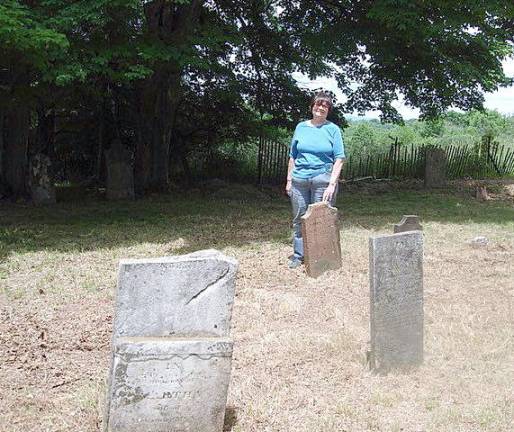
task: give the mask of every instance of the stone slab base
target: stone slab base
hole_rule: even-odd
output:
[[[227,395],[230,376],[233,343],[230,338],[210,337],[190,339],[161,337],[157,338],[126,337],[117,339],[115,347],[110,380],[105,430],[115,432],[222,432]]]

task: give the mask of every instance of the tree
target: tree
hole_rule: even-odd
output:
[[[78,112],[96,130],[89,154],[96,157],[98,173],[102,152],[118,139],[135,153],[135,172],[139,190],[167,190],[170,162],[176,153],[185,157],[196,143],[209,147],[230,136],[259,133],[254,124],[287,128],[306,115],[307,93],[297,87],[290,73],[297,71],[313,76],[334,75],[348,100],[341,108],[346,111],[380,109],[384,120],[400,120],[391,103],[402,93],[408,104],[420,108],[424,116],[433,117],[450,106],[466,109],[481,107],[482,93],[510,83],[501,70],[501,60],[510,54],[513,41],[514,4],[498,0],[463,5],[459,1],[321,0],[315,3],[304,0],[130,0],[126,1],[4,0],[0,6],[0,59],[2,103],[0,110],[2,179],[16,196],[24,193],[23,180],[32,146],[51,149],[55,135],[51,130],[63,126]]]
[[[421,136],[426,138],[429,137],[439,137],[443,135],[445,126],[443,118],[441,117],[435,119],[429,119],[424,122],[421,132]]]
[[[351,130],[351,132],[345,138],[349,154],[371,154],[377,150],[379,146],[375,136],[375,129],[367,122],[358,122]]]
[[[423,116],[434,117],[452,105],[466,110],[480,107],[483,101],[483,92],[496,90],[499,85],[507,85],[512,81],[503,74],[501,60],[511,53],[514,36],[514,6],[512,2],[498,1],[463,3],[457,0],[443,1],[368,1],[319,1],[319,10],[312,10],[311,2],[301,1],[281,2],[288,12],[289,21],[301,23],[296,29],[300,38],[311,38],[321,62],[330,62],[338,67],[333,73],[344,93],[348,96],[346,111],[380,109],[383,119],[398,119],[398,114],[391,104],[402,93],[407,104],[421,109]],[[351,89],[354,82],[359,84],[358,89]]]
[[[507,126],[507,122],[505,117],[496,111],[486,110],[488,111],[475,111],[468,113],[468,124],[471,129],[475,130],[478,135],[483,138],[490,139],[496,138]]]
[[[0,6],[0,80],[0,150],[1,155],[0,179],[14,196],[20,196],[26,194],[26,181],[28,165],[29,141],[29,131],[31,124],[31,108],[36,105],[39,92],[39,83],[47,74],[56,60],[62,56],[68,47],[68,43],[64,35],[46,26],[44,21],[40,20],[36,11],[16,1],[6,0]]]

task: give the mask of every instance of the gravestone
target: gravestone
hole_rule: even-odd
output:
[[[422,225],[420,224],[420,220],[419,216],[415,215],[403,215],[402,219],[399,223],[394,225],[394,233],[397,233],[409,231],[422,231]]]
[[[106,414],[104,421],[104,431],[115,432],[222,432],[230,373],[233,342],[229,335],[237,262],[216,251],[209,250],[183,256],[138,260],[122,260],[120,263],[112,346],[113,350]]]
[[[371,342],[370,365],[373,370],[380,373],[386,373],[393,369],[402,369],[420,365],[423,361],[423,234],[418,230],[409,232],[370,237],[370,324]]]
[[[475,192],[476,199],[480,200],[481,201],[486,201],[490,200],[490,198],[487,189],[485,185],[478,185],[476,188],[476,194]]]
[[[504,186],[504,190],[506,194],[510,197],[514,197],[514,184],[505,184]]]
[[[342,264],[341,260],[340,237],[338,221],[338,213],[337,208],[333,207],[326,203],[321,202],[309,205],[308,210],[302,218],[302,234],[304,245],[304,258],[307,274],[312,277],[317,277],[326,271],[340,268]]]
[[[114,139],[109,149],[105,152],[107,169],[106,190],[106,196],[108,200],[134,199],[135,195],[134,188],[134,172],[132,164],[132,153],[127,147],[123,145],[119,139]]]
[[[36,205],[50,205],[56,203],[56,194],[51,172],[51,161],[49,157],[41,153],[39,153],[31,157],[29,169],[29,186],[32,202]]]
[[[441,188],[446,186],[446,154],[444,150],[439,148],[427,148],[425,152],[425,165],[424,186],[427,188]]]

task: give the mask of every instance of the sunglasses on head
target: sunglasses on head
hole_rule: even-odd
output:
[[[328,109],[330,109],[332,105],[329,101],[323,100],[317,100],[314,102],[314,106],[322,106]]]

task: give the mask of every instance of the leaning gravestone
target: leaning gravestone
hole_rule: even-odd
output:
[[[423,229],[421,223],[420,225],[420,220],[419,216],[415,215],[403,215],[402,219],[399,223],[394,225],[394,233],[397,233],[409,231],[422,231]]]
[[[426,148],[425,159],[424,186],[427,188],[441,188],[446,186],[446,154],[444,150],[439,148]]]
[[[302,218],[302,234],[304,245],[304,257],[307,274],[312,277],[317,277],[326,271],[341,268],[341,260],[340,237],[338,222],[338,209],[323,202],[318,203],[309,205],[308,210]]]
[[[419,230],[395,234],[370,237],[370,318],[371,348],[370,365],[373,370],[380,373],[386,373],[392,369],[400,369],[420,365],[423,359],[423,234]]]
[[[222,432],[231,365],[233,342],[229,336],[229,332],[234,294],[234,284],[237,262],[216,251],[210,250],[183,256],[140,260],[122,260],[120,264],[113,337],[113,353],[104,430],[111,432]]]

